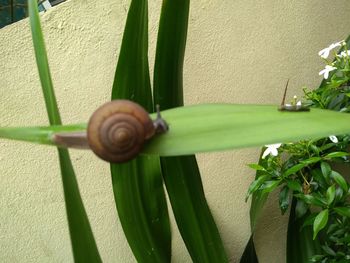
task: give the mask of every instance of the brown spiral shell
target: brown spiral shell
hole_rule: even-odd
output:
[[[151,138],[155,133],[155,127],[147,112],[142,107],[135,103],[127,100],[114,100],[103,105],[94,112],[89,121],[87,131],[88,142],[94,153],[102,159],[110,162],[119,163],[128,161],[134,158],[141,150],[145,140]]]

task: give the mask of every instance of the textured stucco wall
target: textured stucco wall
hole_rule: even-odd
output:
[[[313,88],[321,81],[318,72],[324,65],[317,55],[318,51],[334,41],[344,39],[349,33],[350,2],[346,0],[333,1],[299,0],[293,1],[223,0],[201,0],[192,2],[184,74],[185,100],[187,104],[210,102],[257,103],[279,103],[286,79],[290,78],[290,94],[300,94],[303,84]],[[57,97],[64,123],[85,122],[96,107],[109,99],[113,76],[121,41],[129,1],[70,0],[42,15],[43,28]],[[50,147],[0,140],[0,262],[72,262],[59,168],[55,149]],[[245,192],[254,175],[245,165],[257,160],[259,149],[246,149],[222,153],[200,154],[198,158],[208,200],[221,232],[232,262],[237,262],[249,237],[249,204],[244,202]],[[47,125],[47,119],[34,58],[28,22],[24,20],[0,30],[0,126]],[[105,262],[134,262],[117,217],[111,187],[108,164],[101,162],[91,152],[72,150],[72,155],[82,195],[102,257]],[[256,235],[257,249],[263,263],[284,263],[285,237],[287,217],[281,217],[273,198],[265,211]],[[152,1],[150,3],[150,63],[152,69],[160,6],[161,0]],[[175,226],[173,225],[173,262],[191,262]]]

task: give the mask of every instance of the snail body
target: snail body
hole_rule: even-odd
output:
[[[89,121],[87,131],[87,137],[89,145],[93,152],[102,159],[111,162],[117,163],[126,162],[132,159],[140,152],[145,141],[151,138],[157,133],[164,132],[167,130],[167,126],[165,122],[158,113],[158,118],[154,121],[150,118],[148,112],[144,110],[141,106],[133,102],[126,100],[114,100],[103,105],[94,112]]]

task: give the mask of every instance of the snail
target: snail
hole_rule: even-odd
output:
[[[103,105],[94,112],[89,121],[87,129],[87,137],[88,143],[92,151],[103,160],[116,163],[126,162],[134,158],[140,152],[145,141],[151,138],[156,134],[163,133],[168,130],[168,126],[164,119],[161,118],[159,110],[159,106],[157,106],[157,118],[153,121],[149,116],[148,112],[139,105],[133,102],[126,100],[114,100]]]
[[[286,85],[283,97],[281,104],[278,109],[280,111],[292,111],[290,112],[310,111],[310,108],[304,105],[299,101],[300,102],[297,102],[297,98],[295,95],[294,97],[291,103],[292,104],[285,104],[285,100],[288,86],[289,80],[288,78]]]

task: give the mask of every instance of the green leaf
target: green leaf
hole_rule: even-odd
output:
[[[65,201],[68,220],[70,236],[71,238],[73,253],[75,262],[102,262],[98,250],[92,231],[80,194],[77,181],[68,151],[64,149],[59,149],[58,151],[61,170]]]
[[[255,228],[262,210],[267,200],[269,193],[264,192],[261,190],[257,190],[259,191],[255,191],[252,195],[251,202],[250,214],[250,218],[251,232],[254,232]]]
[[[194,262],[227,262],[228,260],[216,224],[206,201],[199,171],[196,160],[194,156],[179,156],[181,157],[161,158],[163,176],[178,227],[185,244]],[[187,31],[190,0],[164,0],[162,6],[158,35],[155,65],[154,70],[154,105],[159,104],[161,109],[166,109],[181,106],[183,105],[183,74],[182,76]]]
[[[72,244],[72,248],[75,262],[102,262],[99,254],[82,200],[79,191],[78,185],[68,151],[64,149],[58,149],[64,194],[65,201],[70,235]],[[46,51],[39,18],[36,0],[28,0],[28,9],[29,15],[35,54],[41,83],[50,124],[53,125],[61,125],[61,120],[53,88]],[[29,135],[27,132],[25,136]]]
[[[253,235],[251,235],[249,240],[246,246],[242,256],[240,260],[240,263],[258,263],[258,258],[256,253],[255,248],[254,242]]]
[[[233,105],[224,105],[217,104],[213,105],[200,105],[184,107],[167,110],[162,113],[163,118],[168,122],[170,127],[169,132],[153,139],[144,149],[144,153],[157,154],[168,156],[187,154],[202,152],[224,150],[238,148],[257,146],[279,142],[286,142],[312,138],[323,137],[335,133],[350,133],[350,128],[348,124],[350,120],[350,115],[326,110],[313,109],[309,112],[279,112],[275,106]],[[295,127],[307,127],[307,129],[295,129]]]
[[[311,158],[301,161],[301,163],[309,165],[310,164],[316,163],[320,161],[321,160],[323,159],[320,157],[311,157]]]
[[[321,168],[322,174],[326,181],[328,182],[330,178],[330,174],[332,170],[329,164],[325,162],[321,162]]]
[[[289,198],[290,198],[289,194],[290,188],[289,190],[288,186],[284,186],[281,191],[279,195],[279,204],[282,214],[283,215],[287,210],[289,206]]]
[[[163,118],[168,122],[170,127],[168,133],[158,136],[156,136],[147,143],[142,152],[145,154],[155,154],[163,156],[174,156],[191,154],[201,152],[217,151],[265,145],[281,141],[294,141],[311,138],[317,138],[326,136],[334,133],[343,134],[350,133],[350,128],[348,124],[350,120],[350,114],[341,113],[325,110],[313,109],[309,112],[281,112],[277,111],[276,106],[252,105],[208,104],[210,105],[203,105],[189,106],[166,110],[162,112]],[[307,126],[307,129],[295,129],[295,126],[302,127]],[[153,114],[150,116],[154,119],[157,115]]]
[[[159,158],[149,157],[140,157],[130,162],[111,166],[113,189],[114,195],[119,217],[126,237],[135,257],[138,262],[170,262],[170,241],[171,235],[169,229],[168,213],[166,209],[166,203],[164,199],[164,195],[161,177],[159,175],[160,165]]]
[[[253,233],[258,220],[265,203],[269,194],[270,193],[266,193],[261,190],[256,190],[258,191],[253,192],[251,200],[250,215],[251,232]],[[257,164],[263,167],[266,163],[266,159],[261,159],[264,150],[262,150],[260,154],[259,163]],[[255,180],[264,175],[265,172],[258,170],[257,170],[255,178]]]
[[[296,206],[295,208],[295,212],[296,218],[300,218],[304,216],[307,212],[309,208],[309,206],[302,200],[297,200]]]
[[[298,164],[297,164],[288,169],[283,173],[283,177],[286,177],[290,175],[295,174],[306,166],[308,165],[305,163],[300,163]]]
[[[258,190],[261,185],[267,180],[271,177],[268,175],[261,175],[255,180],[251,183],[248,189],[246,196],[246,201],[248,200],[249,196],[257,190]]]
[[[335,206],[334,211],[337,213],[342,216],[349,217],[350,219],[350,207],[336,207]]]
[[[181,157],[177,157],[161,158],[163,175],[175,218],[180,232],[187,248],[194,262],[228,262],[221,238],[213,217],[206,201],[199,170],[194,156],[185,156]],[[196,172],[193,167],[197,167]]]
[[[43,37],[38,11],[37,2],[36,0],[28,0],[28,11],[30,19],[30,25],[32,33],[32,37],[37,65],[46,107],[49,119],[50,125],[61,125],[61,120],[58,109],[54,91],[51,76],[50,70]]]
[[[316,237],[320,230],[322,230],[326,225],[328,221],[329,210],[328,209],[324,209],[326,210],[323,210],[317,215],[313,224],[313,239],[315,240]]]
[[[339,172],[333,171],[331,173],[331,178],[334,179],[334,180],[346,193],[348,190],[348,185],[346,181],[343,176],[338,173]]]
[[[273,191],[274,189],[278,187],[281,182],[280,180],[271,180],[269,181],[265,181],[263,185],[261,185],[260,189],[265,193],[269,193]]]
[[[327,245],[323,245],[322,248],[327,254],[332,256],[335,257],[336,255],[335,251],[332,249]]]
[[[312,213],[314,214],[310,214],[305,218],[304,218],[303,222],[304,220],[302,227],[310,226],[313,225],[314,222],[317,215],[316,213]]]
[[[327,204],[330,205],[333,203],[335,196],[336,189],[334,185],[330,186],[327,190],[326,195],[327,200]]]
[[[317,206],[322,207],[326,204],[324,203],[320,200],[312,195],[296,194],[294,196],[301,199],[307,203],[308,204],[314,205]]]
[[[171,238],[169,218],[165,196],[162,181],[159,158],[156,156],[139,156],[136,159],[124,164],[111,164],[111,170],[114,195],[119,217],[125,234],[131,249],[137,261],[141,263],[146,262],[170,262],[171,258]],[[112,99],[128,99],[137,102],[149,112],[153,111],[150,81],[148,63],[148,5],[146,0],[132,0],[130,5],[114,80],[112,92]]]
[[[343,152],[333,152],[328,154],[323,158],[338,158],[342,157],[349,156],[349,153]]]
[[[302,191],[302,187],[300,183],[298,181],[294,180],[287,180],[287,186],[292,190],[296,192],[300,192]]]
[[[30,142],[34,143],[52,145],[56,145],[54,138],[55,138],[55,134],[59,133],[70,133],[68,134],[79,132],[85,132],[86,128],[86,124],[77,124],[75,125],[67,125],[65,126],[61,125],[45,127],[21,127],[17,128],[13,127],[8,127],[0,128],[0,137],[13,140],[18,140]]]
[[[287,253],[286,263],[310,263],[310,259],[313,255],[318,254],[322,251],[318,240],[312,240],[312,226],[302,226],[304,221],[310,216],[310,212],[308,210],[304,215],[304,216],[298,219],[295,212],[296,210],[296,200],[297,199],[293,198],[289,219],[287,237],[287,248],[286,255]]]
[[[265,171],[267,170],[263,167],[257,164],[253,163],[252,164],[248,164],[249,167],[255,170],[260,171]]]

